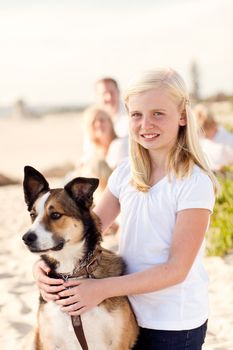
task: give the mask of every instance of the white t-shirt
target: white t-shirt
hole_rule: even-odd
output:
[[[229,147],[233,148],[233,133],[230,132],[223,127],[221,126],[219,126],[217,132],[213,138],[212,141],[226,145],[231,146]]]
[[[194,166],[192,174],[188,179],[169,181],[168,177],[163,178],[146,193],[138,191],[130,184],[130,170],[129,161],[125,160],[113,172],[109,179],[108,185],[111,192],[119,200],[121,208],[121,233],[119,251],[127,266],[127,273],[132,273],[144,270],[158,264],[166,262],[168,259],[177,212],[189,208],[203,208],[208,209],[212,212],[215,200],[212,182],[206,174],[198,167]],[[180,330],[196,328],[205,322],[208,317],[208,293],[207,289],[208,281],[207,275],[202,264],[202,259],[204,243],[201,248],[185,281],[174,286],[155,292],[129,296],[140,327],[164,330]]]
[[[122,138],[117,138],[112,141],[108,150],[107,156],[106,157],[106,161],[111,169],[113,169],[117,166],[127,157],[128,157],[129,151],[128,152],[129,146],[129,141],[128,137],[120,137]]]
[[[200,140],[200,144],[208,162],[210,167],[213,171],[217,171],[222,169],[221,168],[225,166],[232,165],[233,163],[233,149],[229,146],[225,144],[218,143],[206,138],[201,138]]]
[[[122,102],[120,102],[119,109],[118,113],[114,116],[113,125],[114,123],[114,129],[116,134],[118,138],[127,137],[129,134],[129,125],[128,127],[129,122],[129,118],[126,111],[124,106]]]

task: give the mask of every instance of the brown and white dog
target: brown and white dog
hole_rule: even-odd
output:
[[[23,239],[31,252],[39,253],[52,270],[50,276],[54,278],[80,278],[84,277],[101,278],[122,275],[124,271],[124,264],[121,258],[114,253],[100,247],[101,237],[99,220],[91,210],[93,193],[99,184],[97,179],[79,177],[74,179],[63,188],[54,189],[50,190],[48,183],[41,173],[29,166],[25,166],[24,188],[25,200],[32,219],[32,225],[28,232],[24,234]],[[38,324],[34,339],[33,350],[75,350],[79,349],[100,350],[118,350],[131,349],[136,341],[138,329],[134,315],[126,297],[118,297],[106,300],[81,316],[72,317],[60,311],[60,307],[52,301],[46,303],[41,297],[38,313]]]

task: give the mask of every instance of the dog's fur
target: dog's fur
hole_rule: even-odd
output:
[[[50,189],[48,184],[43,175],[33,168],[26,165],[25,169],[24,188],[25,200],[32,219],[32,225],[28,232],[24,234],[23,239],[31,252],[40,253],[42,257],[52,269],[52,276],[62,273],[72,273],[80,261],[82,261],[99,246],[101,239],[99,220],[91,210],[93,193],[98,185],[98,179],[76,178],[70,182],[62,189]],[[117,297],[106,300],[81,316],[83,328],[89,350],[124,350],[132,348],[137,338],[138,329],[134,315],[126,297]],[[45,302],[41,297],[38,313],[38,325],[34,340],[33,349],[38,350],[77,350],[81,348],[73,329],[70,316],[60,311],[60,307],[55,302]],[[122,275],[124,271],[124,265],[122,259],[114,253],[102,248],[101,260],[93,273],[95,279]]]

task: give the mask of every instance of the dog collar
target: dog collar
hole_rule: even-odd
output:
[[[78,264],[75,267],[72,273],[57,273],[56,276],[57,278],[61,278],[65,281],[75,278],[94,278],[96,277],[92,274],[99,265],[100,259],[102,252],[102,248],[98,247],[93,251],[88,253],[87,257],[83,259],[79,260]]]

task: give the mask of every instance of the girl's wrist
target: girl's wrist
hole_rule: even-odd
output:
[[[127,295],[124,292],[124,284],[121,276],[117,277],[111,277],[103,279],[103,285],[102,285],[104,296],[105,294],[105,299],[111,298],[114,297]]]

